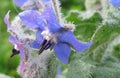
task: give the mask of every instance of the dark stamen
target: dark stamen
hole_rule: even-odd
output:
[[[47,42],[46,38],[42,43],[42,46],[44,46]]]
[[[44,50],[44,46],[43,45],[40,49],[38,54],[40,55]]]
[[[14,57],[12,56],[16,55],[20,53],[20,51],[13,48],[12,51],[12,53],[10,57]]]
[[[52,43],[49,41],[48,41],[45,39],[42,43],[41,47],[38,54],[40,54],[45,50],[46,50],[52,46]]]
[[[38,54],[40,55],[44,50],[44,46],[47,42],[46,38],[42,43],[41,46],[41,47]]]
[[[46,50],[52,46],[52,44],[50,43],[48,43],[45,48],[45,50]]]

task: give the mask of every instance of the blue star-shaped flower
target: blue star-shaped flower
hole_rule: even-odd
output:
[[[117,7],[120,7],[120,0],[109,0],[109,4],[110,2],[113,6]]]
[[[67,30],[62,26],[58,23],[56,16],[53,9],[49,4],[41,14],[37,11],[35,10],[27,10],[19,14],[21,20],[24,25],[30,28],[36,29],[37,30],[36,35],[36,40],[31,43],[30,44],[31,47],[38,49],[40,48],[39,54],[40,53],[44,50],[48,49],[49,48],[53,48],[56,55],[58,59],[64,63],[68,63],[68,59],[71,51],[70,48],[70,46],[73,46],[77,51],[82,52],[89,48],[92,44],[92,42],[87,43],[81,42],[78,41],[74,36],[73,32],[69,30]]]

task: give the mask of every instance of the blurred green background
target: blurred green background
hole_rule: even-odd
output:
[[[85,52],[81,53],[82,54],[76,52],[72,52],[69,61],[70,59],[69,65],[67,71],[68,69],[67,75],[66,73],[66,78],[120,78],[119,76],[120,72],[120,41],[117,43],[113,44],[112,42],[118,37],[120,38],[120,17],[120,9],[116,8],[112,6],[106,7],[109,4],[104,2],[104,0],[102,0],[101,1],[103,1],[103,5],[105,3],[105,6],[102,6],[102,8],[101,8],[100,1],[100,0],[65,0],[60,0],[62,4],[61,4],[63,16],[69,16],[66,18],[68,22],[71,21],[73,21],[77,26],[75,31],[74,32],[78,39],[86,42],[91,40],[91,37],[94,37],[92,38],[94,42],[94,43],[90,49]],[[7,32],[7,28],[3,20],[5,15],[9,10],[11,11],[10,16],[11,16],[10,19],[11,20],[21,11],[20,8],[15,5],[12,0],[0,0],[0,72],[15,78],[20,78],[16,71],[19,64],[19,55],[15,56],[14,57],[10,59],[11,49],[12,51],[13,45],[8,42],[9,33]],[[71,12],[70,16],[68,13],[71,10],[79,10],[79,12]],[[92,11],[93,10],[98,6],[99,6],[100,6],[100,8],[98,7],[97,12]],[[84,3],[86,1],[87,4],[86,5],[87,11],[86,11]],[[91,10],[91,12],[88,15],[87,12],[89,10]],[[67,68],[63,66],[63,70]],[[109,51],[108,50],[108,49],[114,49]],[[105,14],[103,13],[106,12]],[[112,46],[111,48],[109,47]],[[103,23],[104,21],[104,25]]]
[[[10,20],[12,20],[15,15],[17,15],[17,12],[21,10],[16,6],[15,5],[12,0],[0,0],[0,73],[5,73],[3,74],[9,75],[16,78],[20,78],[21,77],[17,74],[16,69],[17,71],[17,67],[19,64],[19,57],[18,55],[10,59],[11,50],[13,47],[12,43],[11,45],[10,42],[8,41],[9,33],[7,32],[7,28],[3,20],[5,15],[9,9],[11,11],[10,16],[11,16]],[[62,5],[61,3],[62,11],[65,13],[63,14],[67,14],[67,10],[68,11],[71,9],[75,9],[84,10],[85,8],[83,4],[83,1],[85,0],[61,0],[62,2],[61,1]]]

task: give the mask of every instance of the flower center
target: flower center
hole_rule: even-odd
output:
[[[52,41],[46,41],[48,40],[44,39],[39,50],[39,54],[41,54],[43,51],[48,49],[49,48],[53,48],[51,47],[55,44],[50,42]]]
[[[39,54],[41,54],[43,51],[53,47],[56,42],[57,44],[56,36],[54,34],[50,33],[51,32],[47,29],[48,30],[44,30],[41,34],[44,38],[44,39],[39,50]]]
[[[44,30],[41,34],[44,38],[45,39],[48,41],[50,41],[52,43],[57,43],[56,36],[56,35],[51,33],[47,28],[46,30]]]

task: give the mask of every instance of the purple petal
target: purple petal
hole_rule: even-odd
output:
[[[120,0],[109,0],[109,3],[116,7],[120,7]]]
[[[29,0],[13,0],[16,5],[20,7],[21,7],[25,4],[24,3],[28,1]]]
[[[45,9],[41,16],[45,19],[46,19],[46,20],[48,24],[49,25],[47,25],[50,31],[54,33],[60,30],[61,27],[62,29],[62,27],[58,22],[58,20],[52,7],[50,6],[52,5],[48,5],[46,9],[45,7]]]
[[[25,69],[25,64],[21,59],[20,64],[20,72],[23,73]]]
[[[67,44],[63,43],[57,43],[54,47],[54,51],[58,59],[62,62],[66,64],[68,63],[68,59],[70,54],[70,48]]]
[[[9,40],[12,44],[18,44],[19,43],[17,39],[15,37],[11,36],[10,35]]]
[[[65,31],[61,33],[59,37],[58,36],[59,41],[68,43],[69,44],[73,46],[77,51],[82,52],[89,48],[92,44],[92,42],[87,43],[78,41],[75,37],[73,33],[74,32],[69,31]]]
[[[20,49],[20,58],[22,61],[25,57],[24,51],[22,46],[22,49]]]
[[[25,65],[23,61],[25,58],[25,56],[22,43],[19,42],[15,37],[11,36],[10,35],[9,40],[13,45],[17,45],[18,50],[19,48],[20,54],[20,70],[22,73],[25,67]]]
[[[10,35],[9,40],[13,45],[17,45],[17,47],[20,51],[22,49],[23,45],[22,43],[18,41],[16,37],[11,36]]]
[[[10,14],[9,16],[10,12],[11,11],[8,11],[4,18],[4,21],[8,27],[9,29],[10,24],[9,20]]]
[[[25,57],[24,50],[22,48],[20,51],[20,71],[23,72],[25,68],[25,64],[24,61]]]
[[[45,26],[45,22],[44,21],[38,12],[39,11],[31,10],[27,10],[19,14],[21,20],[24,25],[30,28],[38,29],[43,30],[44,30]]]
[[[11,27],[9,19],[10,15],[10,11],[8,11],[4,18],[4,21],[7,26],[8,29],[10,30],[14,30],[13,27]]]
[[[41,31],[37,31],[36,36],[36,40],[30,43],[30,47],[34,48],[39,49],[41,44],[43,40],[43,36],[41,35]]]

